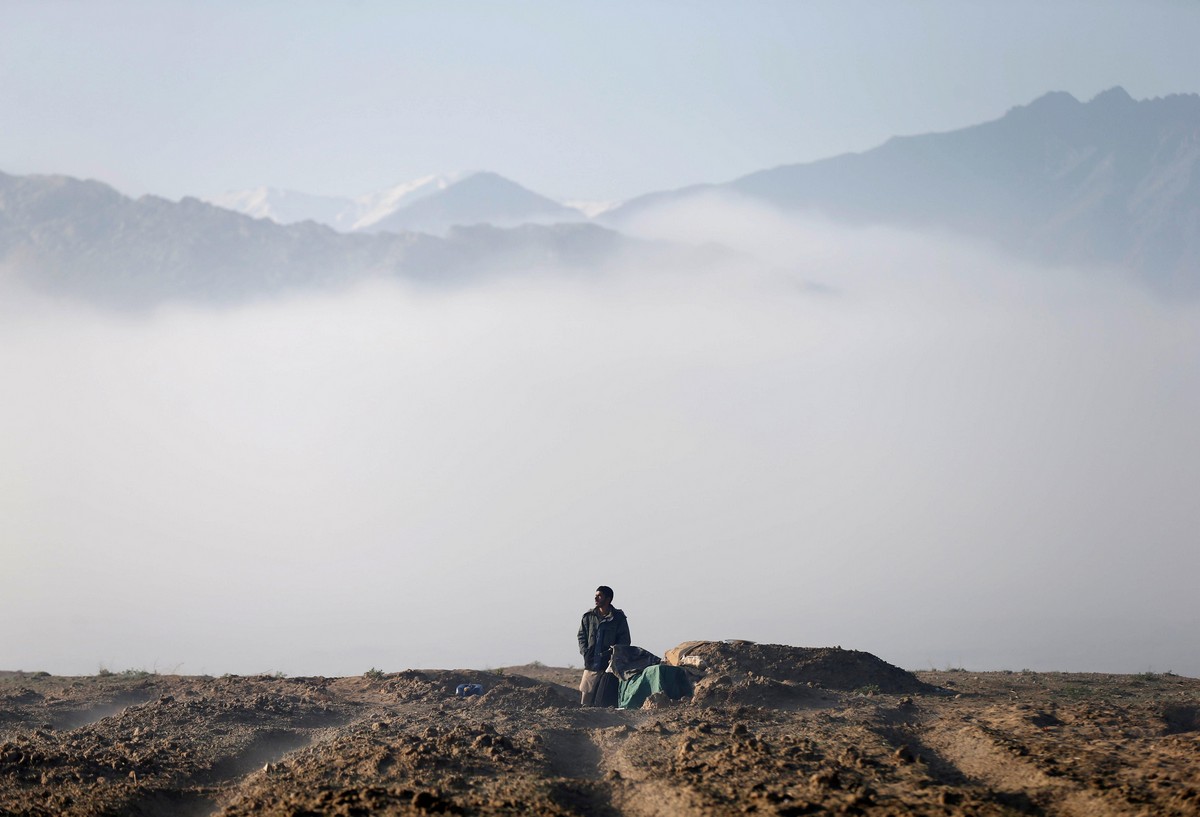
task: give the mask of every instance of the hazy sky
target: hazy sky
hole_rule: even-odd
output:
[[[441,291],[374,282],[336,295],[298,295],[222,309],[168,305],[140,316],[115,315],[0,288],[0,668],[88,674],[103,666],[199,672],[359,673],[371,668],[577,662],[573,631],[598,582],[614,585],[638,644],[658,652],[690,638],[733,638],[868,650],[900,666],[1200,672],[1196,485],[1200,485],[1200,314],[1096,271],[1044,270],[940,237],[847,230],[714,199],[646,215],[634,232],[696,244],[719,241],[745,254],[707,273],[627,263],[586,277],[543,270]],[[1118,84],[1138,98],[1200,89],[1200,5],[1191,2],[271,3],[60,2],[0,0],[0,172],[94,176],[132,194],[203,195],[263,184],[321,193],[356,194],[429,173],[488,168],[555,197],[615,198],[873,146],[893,134],[949,129],[995,117],[1052,89],[1087,98]]]
[[[1200,6],[1193,2],[889,2],[450,2],[213,2],[1,0],[0,5],[0,172],[57,173],[97,178],[131,194],[210,195],[264,184],[315,193],[358,194],[435,172],[491,169],[553,197],[603,201],[703,181],[723,181],[758,169],[872,147],[892,135],[950,129],[991,119],[1050,90],[1065,90],[1083,99],[1120,84],[1136,98],[1198,90]]]

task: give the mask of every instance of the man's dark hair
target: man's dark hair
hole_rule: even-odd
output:
[[[601,593],[611,601],[614,597],[614,593],[611,587],[600,585],[596,590]]]

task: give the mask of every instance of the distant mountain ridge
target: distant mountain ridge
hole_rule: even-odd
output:
[[[649,209],[706,193],[731,193],[794,211],[814,211],[841,222],[947,230],[990,241],[1010,251],[1043,262],[1125,267],[1164,292],[1200,295],[1200,96],[1193,94],[1135,101],[1121,88],[1113,88],[1084,103],[1063,92],[1050,93],[991,122],[949,132],[893,138],[874,150],[761,171],[724,184],[702,185],[640,197],[599,217],[601,222],[618,229]]]
[[[189,198],[176,203],[150,195],[134,200],[101,183],[56,176],[0,176],[0,264],[40,285],[102,301],[150,302],[169,297],[224,299],[300,285],[328,285],[376,274],[439,279],[510,267],[590,265],[639,243],[604,227],[620,229],[651,209],[712,192],[741,197],[792,211],[816,211],[836,221],[951,232],[990,242],[1012,253],[1042,262],[1123,268],[1168,296],[1200,297],[1200,95],[1178,95],[1136,102],[1117,87],[1083,104],[1067,93],[1050,93],[991,122],[944,133],[897,137],[870,151],[760,171],[724,184],[704,185],[642,196],[584,223],[582,214],[493,173],[427,178],[358,200],[351,214],[335,200],[254,190],[233,203],[250,214],[297,222],[281,224]]]
[[[336,286],[374,276],[398,276],[437,282],[510,269],[594,267],[640,243],[593,224],[527,225],[513,230],[485,225],[452,229],[445,238],[412,232],[344,233],[311,221],[285,225],[244,215],[188,197],[177,203],[151,195],[132,200],[103,183],[60,176],[13,176],[0,173],[0,267],[41,289],[116,306],[145,306],[167,299],[230,301],[302,287]]]
[[[479,171],[425,177],[391,187],[357,198],[330,197],[266,188],[232,192],[210,199],[210,203],[258,218],[268,218],[283,225],[312,220],[345,232],[418,231],[444,236],[453,227],[483,224],[504,227],[530,223],[545,224],[581,221],[587,218],[581,211],[536,193],[495,173]]]

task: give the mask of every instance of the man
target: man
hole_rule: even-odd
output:
[[[578,634],[579,650],[584,659],[584,671],[580,686],[582,706],[605,705],[604,696],[597,698],[597,691],[608,665],[610,648],[615,645],[631,645],[631,639],[626,616],[622,611],[612,606],[614,594],[610,587],[602,585],[596,589],[594,597],[595,607],[583,614]],[[615,704],[615,693],[611,698]]]

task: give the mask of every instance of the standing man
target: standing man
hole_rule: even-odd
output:
[[[580,686],[582,706],[604,705],[603,694],[598,700],[597,691],[608,665],[610,648],[615,645],[631,645],[631,638],[626,616],[622,611],[612,606],[614,594],[610,587],[602,585],[595,590],[595,607],[583,614],[578,633],[579,650],[584,659],[584,671]]]

